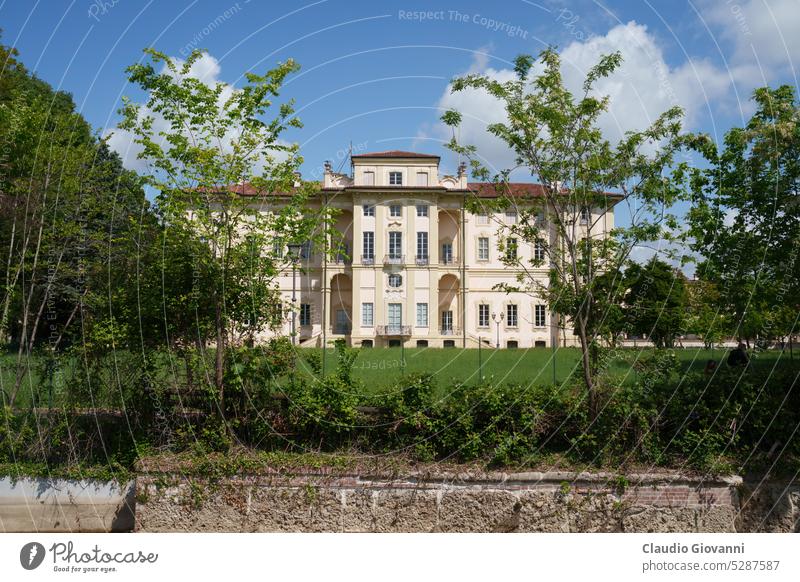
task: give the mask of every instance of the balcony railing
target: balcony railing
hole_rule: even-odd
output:
[[[441,327],[439,331],[440,331],[440,335],[445,336],[455,336],[460,335],[461,331],[459,328],[454,327],[450,326]]]
[[[449,256],[440,256],[439,262],[443,265],[453,265],[458,263],[458,258],[452,255],[447,255]]]
[[[375,256],[372,254],[368,255],[361,255],[361,263],[364,265],[374,265],[375,261]]]
[[[402,255],[389,254],[384,256],[384,265],[401,265],[405,264],[405,257]]]
[[[429,263],[429,256],[427,255],[416,255],[415,258],[416,265],[422,266],[430,264]]]
[[[352,258],[346,255],[338,255],[332,258],[332,264],[343,265],[348,265],[352,264]]]
[[[401,325],[384,325],[382,326],[376,326],[376,334],[379,336],[411,336],[411,326]]]

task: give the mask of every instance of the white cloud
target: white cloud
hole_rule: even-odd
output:
[[[691,126],[708,103],[718,99],[727,92],[730,82],[728,73],[703,60],[690,60],[677,67],[672,67],[666,63],[663,52],[645,26],[632,22],[613,27],[605,36],[595,36],[585,40],[572,42],[561,51],[563,75],[566,86],[577,95],[589,68],[596,64],[601,55],[620,51],[624,60],[620,68],[609,77],[599,81],[596,85],[598,94],[610,96],[610,109],[598,122],[608,139],[618,140],[626,131],[641,130],[648,126],[664,111],[676,105],[683,107],[686,113],[686,123]],[[484,91],[469,90],[453,94],[449,85],[437,104],[443,109],[457,109],[464,117],[460,138],[462,142],[475,144],[488,165],[497,169],[507,167],[513,162],[506,146],[486,132],[486,125],[505,120],[505,113],[500,103]],[[500,81],[512,79],[516,74],[510,69],[494,69],[484,66],[480,72]],[[447,129],[440,127],[435,130],[446,140]],[[482,60],[476,59],[471,71],[482,64]]]
[[[747,84],[748,89],[771,82],[780,75],[789,73],[795,78],[795,63],[800,57],[800,6],[796,0],[739,0],[735,2],[722,2],[718,0],[706,0],[703,4],[702,15],[718,30],[723,41],[732,45],[734,50],[729,60],[733,77]]]

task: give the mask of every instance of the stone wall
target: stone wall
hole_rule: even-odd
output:
[[[648,474],[620,476],[607,474],[537,473],[466,475],[409,475],[402,477],[337,474],[327,470],[293,475],[269,474],[212,481],[181,476],[149,475],[137,477],[136,530],[150,532],[189,531],[272,532],[687,532],[798,531],[800,485],[744,483],[739,477],[705,480],[674,474]]]

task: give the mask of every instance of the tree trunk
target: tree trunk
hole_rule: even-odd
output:
[[[218,391],[220,412],[224,411],[224,382],[223,384],[224,372],[225,332],[221,305],[219,297],[217,297],[215,303],[216,348],[215,353],[215,384]]]
[[[591,353],[590,355],[591,346],[587,335],[585,318],[581,315],[578,318],[578,332],[581,346],[584,381],[587,393],[587,402],[590,422],[592,422],[597,418],[596,399],[596,394],[592,370]]]

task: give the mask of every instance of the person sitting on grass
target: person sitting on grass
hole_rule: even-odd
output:
[[[749,358],[744,344],[740,342],[737,347],[730,352],[728,357],[727,362],[730,367],[746,366],[749,362]]]

